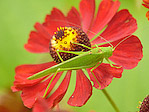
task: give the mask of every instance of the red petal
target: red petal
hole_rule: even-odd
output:
[[[31,108],[35,102],[38,97],[42,97],[44,94],[47,87],[49,83],[52,78],[51,76],[50,78],[43,82],[41,82],[33,86],[28,87],[24,88],[23,88],[21,96],[24,104],[26,106],[29,108]],[[58,73],[52,82],[50,86],[46,95],[47,96],[51,91],[59,79],[62,74],[62,72]]]
[[[84,31],[87,32],[89,30],[90,26],[92,23],[93,17],[94,19],[95,7],[95,0],[82,0],[80,3],[80,11],[82,18],[82,26]]]
[[[137,36],[132,35],[132,36],[127,39],[118,46],[115,50],[113,54],[110,58],[110,60],[111,60],[117,64],[122,66],[123,68],[127,69],[131,69],[137,66],[138,62],[142,59],[143,56],[142,49],[143,48],[141,43]],[[114,45],[118,45],[116,44],[124,39],[122,39],[118,41],[111,43]]]
[[[102,64],[97,67],[97,68],[93,70],[94,76],[95,74],[96,80],[94,77],[91,73],[90,70],[92,68],[88,69],[89,76],[90,74],[90,79],[92,80],[94,84],[93,86],[98,89],[103,89],[109,85],[113,79],[113,77],[120,78],[122,76],[123,68],[118,68],[112,67],[108,64],[102,63]],[[100,83],[100,87],[99,85]]]
[[[79,12],[75,9],[77,8],[72,7],[72,8],[69,12],[67,16],[67,19],[70,26],[81,27],[81,18]]]
[[[39,64],[21,65],[17,67],[16,66],[15,72],[16,72],[14,84],[14,87],[12,87],[14,91],[17,89],[19,90],[20,89],[24,87],[30,86],[34,85],[38,83],[46,77],[42,78],[41,78],[34,80],[28,80],[27,78],[33,75],[38,72],[48,68],[56,64],[55,62],[48,62],[50,63]]]
[[[40,23],[36,23],[35,26],[36,30],[38,31],[34,32],[36,31],[32,31],[30,34],[30,37],[27,44],[24,45],[26,46],[24,46],[26,50],[30,51],[28,52],[38,53],[42,53],[49,52],[49,44],[51,36],[48,32],[46,28],[42,25]]]
[[[103,37],[108,41],[115,41],[127,36],[132,34],[137,29],[137,25],[136,21],[128,11],[129,10],[124,9],[124,10],[119,11],[113,18],[106,29],[101,35]],[[106,41],[104,40],[103,40],[100,37],[96,38],[93,42],[94,44],[98,44]]]
[[[71,75],[71,71],[68,71],[65,77],[60,85],[57,89],[47,100],[48,104],[49,104],[49,108],[52,108],[61,101],[65,94],[67,90],[70,80]]]
[[[91,96],[92,94],[92,87],[91,83],[87,77],[85,75],[82,70],[77,70],[76,85],[75,90],[70,98],[69,97],[68,103],[69,105],[74,106],[83,106],[88,100]]]
[[[96,35],[98,33],[104,28],[116,13],[120,5],[120,2],[118,0],[114,1],[110,0],[103,0],[100,4],[98,10],[97,15],[93,24],[91,28],[91,31],[95,33],[94,34],[90,32],[88,35],[90,39]]]
[[[36,101],[35,106],[34,104],[33,112],[49,112],[48,105],[48,104],[45,99],[41,98],[40,96]]]
[[[42,53],[49,52],[49,43],[51,38],[54,34],[55,31],[57,31],[57,27],[67,26],[68,24],[66,18],[61,11],[55,8],[54,8],[51,13],[51,15],[47,15],[47,16],[44,23],[42,25],[38,23],[35,24],[35,28],[37,29],[37,32],[31,32],[30,37],[27,44],[25,44],[25,49],[26,49],[31,52],[36,53]]]
[[[57,31],[57,28],[62,27],[68,26],[68,23],[65,16],[64,15],[59,9],[55,8],[52,9],[54,10],[52,10],[50,15],[47,15],[44,24],[43,22],[44,27],[45,25],[49,31],[50,34],[54,35],[54,32]]]

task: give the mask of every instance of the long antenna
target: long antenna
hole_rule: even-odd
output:
[[[125,38],[116,45],[113,49],[114,50],[123,42],[130,37],[131,37],[131,35]]]
[[[99,36],[99,37],[108,42],[111,47],[113,48],[113,46],[110,42],[100,35]]]
[[[105,41],[113,48],[113,46],[110,42],[100,35],[95,38],[99,37]],[[76,26],[80,28],[82,27],[78,25],[70,22],[68,21],[66,22],[69,24],[71,24]],[[63,20],[54,19],[53,21],[64,22]],[[88,32],[92,32],[91,33],[96,35],[96,33],[87,29],[84,30],[87,30]]]

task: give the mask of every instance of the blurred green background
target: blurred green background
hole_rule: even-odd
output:
[[[49,55],[35,54],[30,53],[26,51],[23,47],[27,41],[30,31],[34,29],[33,26],[36,22],[43,22],[46,14],[50,14],[51,8],[56,7],[60,9],[66,14],[71,7],[74,6],[78,9],[79,4],[80,0],[0,0],[0,91],[4,90],[5,88],[9,87],[13,84],[15,72],[14,71],[15,67],[18,65],[30,63],[39,63],[46,60],[50,57]],[[132,15],[137,19],[138,25],[138,29],[135,33],[140,39],[143,45],[143,51],[144,57],[140,62],[137,67],[131,70],[125,70],[121,79],[114,79],[113,81],[106,89],[114,100],[122,112],[135,112],[138,110],[137,107],[139,104],[138,102],[143,100],[146,95],[149,94],[149,71],[148,67],[149,63],[149,22],[145,16],[147,9],[141,6],[141,0],[121,0],[121,5],[120,9],[129,9]],[[72,107],[66,104],[69,97],[74,89],[75,82],[72,80],[69,90],[61,103],[63,108],[67,107],[71,110],[74,110],[78,112],[88,112],[91,110],[98,112],[114,112],[112,107],[106,98],[101,91],[94,88],[92,97],[89,100],[85,106],[81,107]],[[97,7],[101,0],[96,0]]]

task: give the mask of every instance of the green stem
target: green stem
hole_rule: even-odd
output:
[[[105,89],[102,89],[102,91],[109,101],[115,110],[116,112],[120,112],[120,111],[110,96]]]

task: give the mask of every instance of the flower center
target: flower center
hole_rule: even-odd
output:
[[[56,63],[60,63],[61,61],[56,52],[57,50],[72,51],[88,51],[89,49],[77,44],[74,43],[76,43],[83,44],[89,47],[91,47],[91,42],[90,44],[89,39],[87,35],[84,31],[79,28],[75,27],[61,27],[56,29],[59,29],[57,30],[59,31],[55,32],[50,42],[49,50],[50,48],[50,53]],[[64,61],[76,56],[78,55],[76,55],[71,53],[67,53],[61,52],[59,53],[61,57]]]

